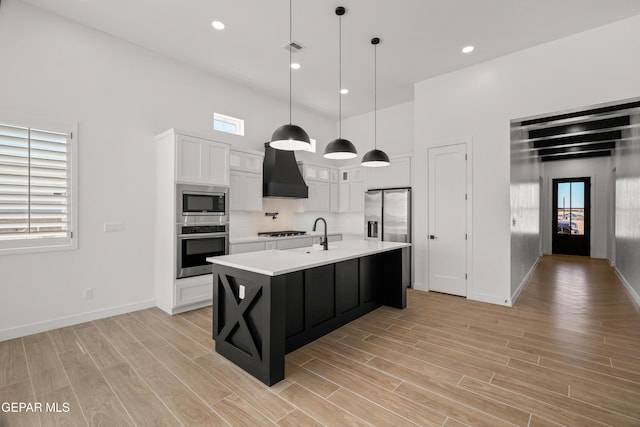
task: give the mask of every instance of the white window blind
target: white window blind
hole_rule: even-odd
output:
[[[68,243],[72,236],[70,199],[71,187],[71,154],[70,145],[72,132],[25,127],[0,122],[0,248],[23,248],[32,246],[63,245],[62,238]],[[26,240],[32,241],[33,245],[10,243]]]

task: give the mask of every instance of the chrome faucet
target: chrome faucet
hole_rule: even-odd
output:
[[[321,220],[324,224],[324,240],[322,240],[322,238],[320,243],[323,247],[323,250],[328,250],[327,224],[326,220],[322,217],[318,217],[315,221],[313,226],[312,231],[316,232],[316,227],[319,220]]]

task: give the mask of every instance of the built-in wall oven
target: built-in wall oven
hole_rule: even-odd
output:
[[[228,194],[228,188],[178,184],[176,188],[176,204],[177,208],[176,217],[177,221],[176,228],[176,259],[177,263],[176,278],[178,279],[212,273],[212,264],[207,262],[205,258],[229,254]]]
[[[177,235],[177,279],[212,273],[212,264],[207,262],[205,258],[229,254],[229,236],[227,224],[220,224],[216,225],[179,225]]]

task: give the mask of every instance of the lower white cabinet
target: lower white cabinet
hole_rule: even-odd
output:
[[[210,274],[175,280],[174,299],[174,306],[171,311],[171,314],[187,311],[212,304],[213,294],[213,279],[211,274]]]
[[[300,238],[280,240],[276,241],[276,248],[281,250],[305,247],[311,247],[313,243],[312,241],[312,237],[303,237],[305,238]]]
[[[236,243],[230,245],[230,253],[235,254],[258,251],[276,249],[282,250],[307,247],[310,247],[314,244],[319,244],[322,236],[311,236],[307,235],[299,237],[273,240],[268,240],[256,242]],[[342,240],[342,234],[329,234],[328,238],[329,242]]]
[[[235,254],[265,250],[265,242],[250,242],[246,243],[230,244],[230,253]]]
[[[229,196],[230,202],[229,206],[230,210],[251,211],[262,211],[262,191],[263,183],[262,174],[248,172],[244,172],[232,170],[230,173],[230,191]]]

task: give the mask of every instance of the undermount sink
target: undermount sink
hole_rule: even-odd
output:
[[[310,247],[306,247],[294,249],[292,250],[299,252],[308,253],[316,252],[320,252],[324,251],[322,245],[317,245],[317,244]],[[333,245],[329,245],[327,250],[337,249],[337,246]]]

